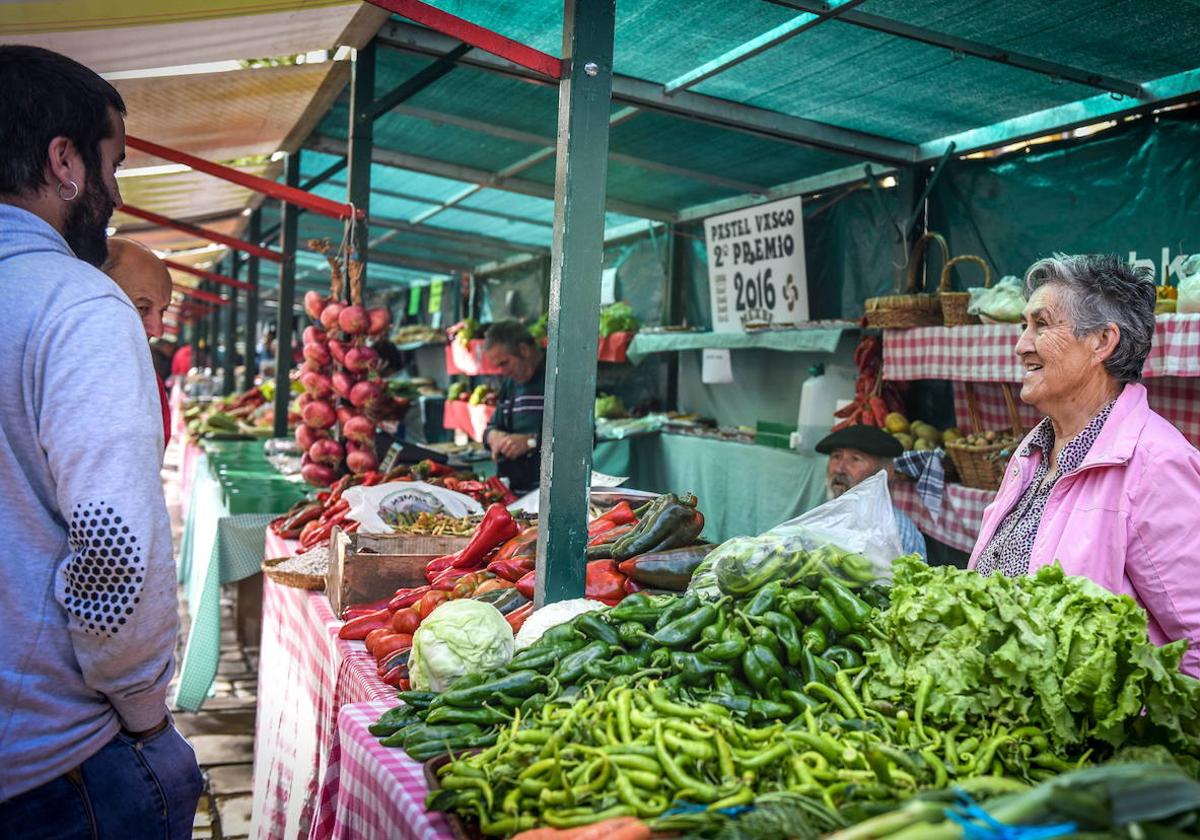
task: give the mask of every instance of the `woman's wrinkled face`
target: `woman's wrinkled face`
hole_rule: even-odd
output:
[[[1023,313],[1024,328],[1015,349],[1025,369],[1020,394],[1021,399],[1048,414],[1059,401],[1066,401],[1097,373],[1098,359],[1090,336],[1076,337],[1064,303],[1065,290],[1058,284],[1050,283],[1037,288],[1028,300]]]

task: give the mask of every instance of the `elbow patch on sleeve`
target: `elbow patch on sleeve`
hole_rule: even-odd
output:
[[[72,513],[68,538],[73,555],[63,568],[63,605],[86,633],[112,638],[127,624],[140,600],[146,569],[143,553],[129,527],[112,506],[100,501],[77,504]]]

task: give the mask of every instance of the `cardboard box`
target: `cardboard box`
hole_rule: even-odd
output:
[[[349,534],[335,526],[331,538],[329,570],[326,579],[326,590],[335,614],[340,617],[344,609],[351,605],[376,601],[392,595],[397,589],[427,585],[423,570],[430,560],[458,551],[469,542],[469,537],[441,536]]]

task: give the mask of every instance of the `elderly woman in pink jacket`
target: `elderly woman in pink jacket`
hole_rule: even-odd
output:
[[[1034,263],[1025,276],[1024,330],[1015,348],[1025,369],[1020,396],[1047,416],[1016,449],[996,497],[986,511],[969,566],[982,574],[1024,575],[1058,560],[1068,574],[1087,577],[1112,592],[1131,595],[1148,612],[1150,637],[1157,645],[1187,637],[1190,647],[1183,662],[1184,671],[1200,677],[1200,547],[1194,518],[1200,510],[1200,453],[1169,422],[1148,407],[1146,388],[1139,382],[1154,332],[1156,291],[1151,277],[1134,271],[1116,256],[1056,256]]]

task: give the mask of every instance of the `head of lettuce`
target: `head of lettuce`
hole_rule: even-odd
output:
[[[508,664],[514,653],[514,634],[503,615],[492,605],[464,598],[444,603],[436,608],[422,623],[414,635],[409,664],[412,688],[416,690],[444,691],[459,677],[469,673],[483,673],[498,669]]]

